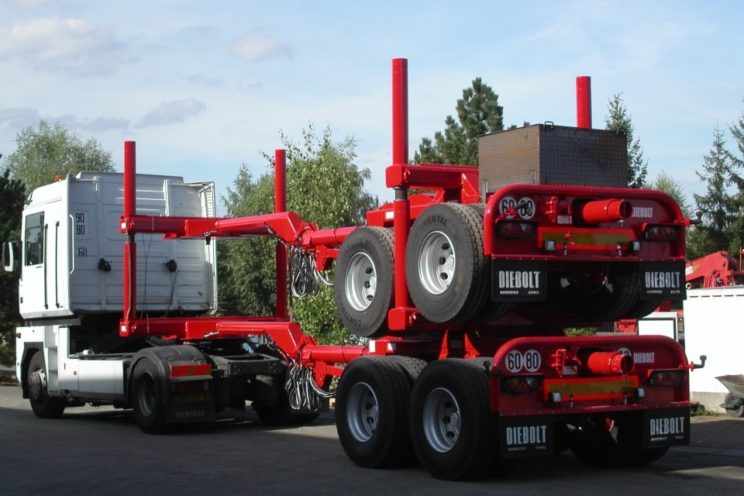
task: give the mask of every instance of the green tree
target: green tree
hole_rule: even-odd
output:
[[[731,164],[726,150],[723,132],[717,126],[714,130],[714,141],[711,149],[705,156],[701,171],[696,172],[697,176],[705,186],[705,194],[701,195],[695,194],[694,199],[701,223],[692,231],[688,248],[688,258],[695,258],[714,251],[729,249],[732,224],[734,218],[732,211],[735,206],[735,197],[729,193],[729,185],[731,181]]]
[[[737,152],[733,153],[729,150],[726,150],[726,155],[731,166],[731,177],[732,181],[736,186],[737,192],[734,199],[733,214],[733,219],[731,227],[731,239],[729,243],[729,247],[730,253],[738,253],[740,249],[744,247],[744,113],[742,113],[738,120],[729,127],[732,136],[733,136]]]
[[[3,269],[0,273],[0,363],[8,365],[15,363],[15,349],[14,328],[21,321],[18,312],[18,273],[6,273]],[[20,239],[21,217],[25,199],[25,192],[23,184],[17,180],[10,179],[8,169],[0,175],[0,234],[0,242]]]
[[[472,81],[472,86],[463,90],[463,96],[456,103],[457,120],[450,115],[446,117],[444,131],[435,133],[433,142],[430,138],[423,138],[418,149],[414,154],[414,163],[437,163],[478,165],[478,137],[484,134],[503,130],[503,107],[498,104],[498,96],[491,87],[482,82],[481,78],[477,78]]]
[[[38,187],[53,182],[56,176],[73,175],[83,171],[113,172],[114,170],[110,153],[103,150],[98,142],[92,138],[84,142],[74,133],[69,131],[60,122],[50,126],[46,121],[41,121],[37,129],[28,127],[20,131],[16,137],[17,150],[6,159],[5,166],[13,179],[20,180],[26,187],[28,194]]]
[[[616,94],[608,100],[608,110],[609,114],[606,118],[606,129],[618,133],[622,133],[626,136],[627,142],[628,168],[628,186],[634,188],[642,188],[646,187],[647,168],[648,164],[647,160],[643,157],[643,151],[638,138],[633,139],[635,131],[631,116],[623,102],[621,94]]]
[[[310,126],[303,133],[299,144],[282,134],[281,141],[287,152],[287,208],[296,212],[305,220],[323,228],[356,225],[363,222],[365,212],[376,205],[376,199],[365,192],[363,183],[370,178],[370,170],[358,168],[355,164],[355,143],[351,138],[335,143],[327,127],[319,134]],[[267,314],[273,311],[275,304],[274,239],[251,239],[247,240],[220,242],[220,298],[222,310],[229,313],[254,314]],[[323,342],[342,342],[350,338],[338,319],[332,291],[324,287],[317,296],[293,300],[293,317],[302,325],[303,329]],[[225,200],[229,216],[254,215],[273,211],[273,175],[263,175],[255,180],[244,164]],[[273,164],[273,157],[266,155],[267,160]]]
[[[657,176],[650,186],[653,189],[667,193],[675,199],[679,205],[683,213],[686,217],[690,217],[692,215],[689,202],[680,184],[669,174],[665,171],[661,171]]]

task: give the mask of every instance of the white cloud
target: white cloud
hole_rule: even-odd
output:
[[[117,54],[124,49],[125,44],[117,40],[111,31],[95,28],[83,19],[39,18],[28,21],[19,22],[0,29],[0,59],[12,59],[32,63],[38,68],[48,70],[61,70],[83,76],[110,74],[116,70]]]
[[[161,105],[147,114],[137,125],[138,128],[163,125],[183,122],[188,118],[198,115],[206,109],[206,105],[198,99],[192,98],[167,102]]]
[[[36,109],[28,107],[0,107],[0,126],[6,127],[15,132],[28,127],[36,127],[41,120],[45,120],[50,123],[59,122],[65,125],[68,129],[75,130],[81,130],[91,132],[100,132],[112,130],[127,130],[130,126],[130,122],[125,119],[105,117],[93,117],[95,118],[80,117],[70,114],[58,117],[42,117]]]
[[[211,76],[199,73],[195,73],[197,74],[182,75],[183,79],[191,83],[201,85],[212,88],[220,87],[224,86],[225,82],[222,78],[216,77]]]
[[[283,57],[291,57],[293,53],[292,49],[278,38],[260,34],[258,34],[237,40],[233,45],[233,52],[237,55],[250,61],[255,61]]]

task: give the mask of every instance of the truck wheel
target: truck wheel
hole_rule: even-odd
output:
[[[576,433],[571,441],[571,450],[580,461],[589,466],[598,467],[618,467],[649,463],[662,456],[665,452],[660,452],[655,449],[646,451],[643,447],[643,437],[642,418],[637,415],[619,415],[614,420],[614,427],[617,431],[609,432],[604,427],[606,420],[603,416],[592,418],[593,422],[584,426]]]
[[[744,400],[738,398],[731,393],[727,393],[726,395],[724,404],[729,405],[736,404],[738,400],[740,405],[736,408],[730,409],[726,409],[726,413],[729,417],[736,418],[740,418],[744,417]]]
[[[346,368],[338,384],[335,415],[338,435],[342,446],[347,455],[357,465],[371,468],[398,465],[408,462],[412,457],[412,452],[408,427],[408,400],[410,396],[411,386],[404,369],[394,362],[383,357],[368,356],[355,359]]]
[[[574,311],[579,316],[587,320],[602,321],[614,321],[624,318],[638,305],[641,288],[641,281],[638,271],[619,271],[612,273],[606,272],[590,272],[579,274],[575,274],[567,278],[569,284],[565,287],[561,284],[560,294],[562,302]]]
[[[48,394],[47,375],[43,351],[38,351],[32,355],[29,365],[27,375],[27,382],[30,404],[35,415],[41,418],[57,418],[61,416],[65,408],[65,402],[63,398],[50,397]]]
[[[486,258],[483,254],[483,219],[476,210],[464,205],[453,203],[442,203],[430,206],[416,219],[410,232],[406,252],[406,275],[410,296],[416,306],[428,320],[438,323],[470,320],[479,314],[488,297],[488,283]]]
[[[648,315],[654,311],[664,300],[652,299],[654,300],[639,300],[626,314],[625,318],[638,319],[642,318]]]
[[[142,359],[136,364],[132,378],[131,401],[135,421],[142,431],[149,434],[157,434],[163,432],[165,427],[164,402],[162,387],[158,371],[154,364],[149,359]]]
[[[451,480],[471,478],[481,475],[492,465],[494,458],[494,435],[495,431],[494,420],[489,408],[489,395],[487,375],[474,363],[459,359],[448,359],[430,363],[423,372],[414,386],[411,401],[411,434],[415,451],[421,464],[436,478]]]
[[[362,227],[354,230],[346,239],[341,246],[335,269],[334,294],[341,321],[348,330],[357,336],[370,337],[383,335],[387,330],[387,314],[393,302],[393,236],[389,229],[375,227]]]

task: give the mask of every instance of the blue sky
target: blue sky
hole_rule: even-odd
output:
[[[357,141],[358,165],[373,171],[368,189],[385,201],[393,196],[384,186],[383,172],[390,161],[390,60],[396,56],[409,58],[410,154],[422,139],[441,129],[462,91],[477,76],[496,90],[508,124],[550,122],[575,126],[575,75],[592,75],[595,128],[604,126],[608,98],[621,92],[647,157],[651,179],[663,169],[675,177],[689,194],[702,191],[695,174],[711,146],[715,125],[725,130],[744,113],[744,62],[742,54],[744,6],[741,1],[678,2],[560,1],[359,2],[339,1],[176,1],[0,0],[0,154],[12,154],[16,132],[43,119],[62,122],[84,138],[94,137],[113,155],[117,168],[121,170],[123,140],[137,140],[139,172],[183,175],[187,181],[214,180],[221,192],[233,182],[243,162],[257,175],[267,171],[262,154],[280,146],[279,131],[295,139],[310,122],[319,128],[329,125],[338,141],[350,135]]]

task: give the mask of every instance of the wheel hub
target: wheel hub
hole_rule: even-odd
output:
[[[429,444],[436,451],[442,453],[449,452],[455,445],[458,439],[461,426],[461,411],[455,398],[451,392],[444,388],[436,388],[430,392],[424,403],[423,410],[423,423],[424,433]]]
[[[359,311],[365,311],[373,302],[377,287],[377,273],[375,265],[371,258],[366,253],[360,252],[355,254],[350,258],[349,267],[346,276],[345,292],[347,300],[354,310]]]
[[[456,255],[452,241],[446,234],[440,231],[433,231],[426,236],[420,248],[418,260],[418,272],[421,283],[425,290],[434,295],[439,295],[445,292],[451,284],[456,270]]]
[[[379,417],[379,404],[376,396],[372,388],[367,383],[361,382],[353,386],[349,395],[347,406],[346,419],[352,436],[359,442],[366,442],[370,440],[374,434],[376,430]]]
[[[29,379],[29,394],[30,398],[34,400],[38,400],[42,399],[43,393],[46,387],[46,379],[45,374],[43,370],[36,370],[31,373]]]

